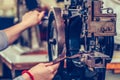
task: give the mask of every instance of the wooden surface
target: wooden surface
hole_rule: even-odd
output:
[[[0,53],[1,62],[6,64],[7,66],[11,71],[13,79],[15,76],[15,71],[18,70],[22,70],[27,69],[25,70],[29,69],[37,64],[41,62],[48,62],[48,55],[46,50],[34,50],[36,51],[32,50],[26,51],[22,51],[19,49],[15,47],[10,47],[5,50],[1,52]]]

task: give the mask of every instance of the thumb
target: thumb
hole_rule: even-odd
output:
[[[40,12],[38,18],[39,16],[39,18],[41,21],[44,15],[45,11],[41,11],[43,12]]]
[[[50,66],[52,67],[54,71],[57,70],[60,64],[61,63],[57,63]]]

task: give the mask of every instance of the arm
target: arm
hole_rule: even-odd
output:
[[[34,79],[35,80],[52,80],[56,73],[59,65],[59,63],[55,64],[51,63],[41,63],[33,67],[29,70],[28,71],[33,75]],[[20,76],[14,79],[15,80],[31,80],[30,76],[26,73],[25,73]]]
[[[10,27],[10,28],[5,29],[4,32],[6,33],[8,40],[8,44],[10,44],[14,42],[20,35],[20,33],[24,31],[26,29],[30,27],[35,26],[35,25],[40,23],[41,20],[44,15],[44,12],[39,13],[38,11],[31,11],[27,13],[23,16],[23,17],[21,22],[15,25]]]
[[[4,31],[0,31],[0,50],[1,50],[5,49],[8,45],[8,40],[7,36]]]

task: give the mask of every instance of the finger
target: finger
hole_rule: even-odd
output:
[[[58,69],[60,63],[57,63],[50,66],[52,67],[54,71]]]
[[[40,21],[39,24],[42,24],[44,22]]]
[[[58,70],[57,70],[53,72],[54,76],[56,74]]]
[[[56,64],[52,65],[54,64],[47,66],[46,66],[51,73],[52,73],[58,69],[59,65],[59,63]]]
[[[32,12],[32,14],[39,16],[39,12],[35,10],[30,12]]]
[[[43,10],[41,13],[40,11],[38,18],[41,20],[43,17],[45,12]]]
[[[33,12],[37,12],[38,13],[40,11],[34,10],[33,11]]]
[[[45,66],[49,66],[53,64],[52,62],[47,62],[49,63],[45,63]]]
[[[32,11],[30,11],[24,14],[25,15],[31,15],[32,13]]]

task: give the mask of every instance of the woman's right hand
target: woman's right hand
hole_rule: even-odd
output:
[[[50,62],[51,63],[40,63],[37,65],[31,68],[29,71],[33,76],[34,78],[34,80],[52,80],[56,73],[59,66],[59,63],[55,64],[54,64]],[[25,77],[29,75],[26,74],[21,75],[26,79],[24,80],[30,80],[30,78],[27,78]]]

